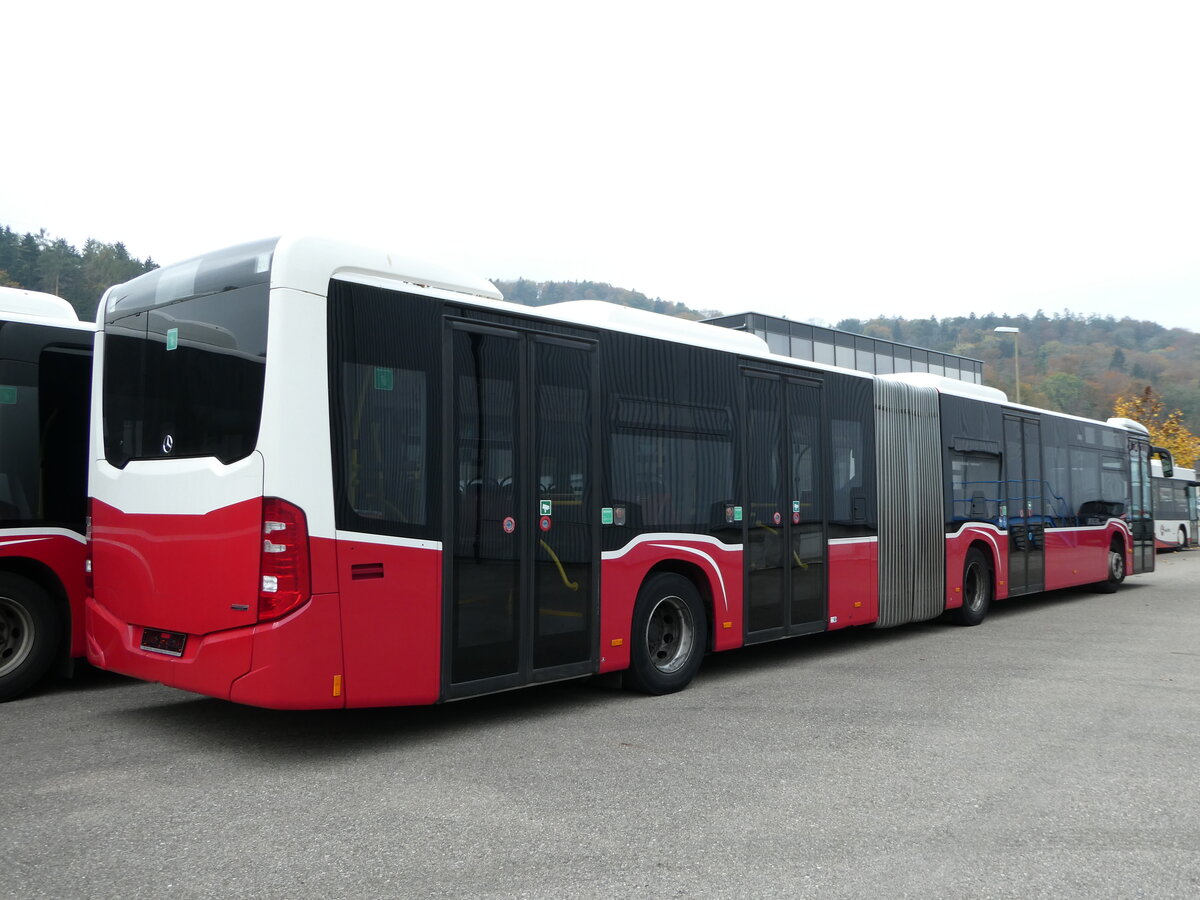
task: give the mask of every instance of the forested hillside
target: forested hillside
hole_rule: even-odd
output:
[[[976,315],[939,319],[878,318],[867,321],[844,319],[835,326],[840,329],[979,359],[985,363],[984,381],[1014,396],[1014,335],[993,333],[997,325],[1020,327],[1021,401],[1027,404],[1100,419],[1112,415],[1114,401],[1121,396],[1140,395],[1146,386],[1152,386],[1168,410],[1179,409],[1192,433],[1200,423],[1200,334],[1186,329],[1169,329],[1149,321],[1081,316],[1066,312],[1049,316],[1039,311],[1035,316]]]
[[[1152,322],[1077,315],[1067,312],[1048,316],[1039,311],[1036,315],[1011,317],[991,313],[941,319],[878,318],[869,320],[845,319],[834,326],[843,330],[983,360],[985,382],[1014,396],[1014,336],[993,333],[997,325],[1020,327],[1021,400],[1027,404],[1100,419],[1110,416],[1118,397],[1140,397],[1149,385],[1166,411],[1179,410],[1189,431],[1200,434],[1200,334],[1186,329],[1169,329]],[[108,244],[88,239],[81,251],[43,231],[19,235],[6,226],[0,228],[0,284],[43,291],[64,297],[74,305],[82,319],[92,320],[101,294],[109,286],[157,267],[153,260],[132,258],[122,243]],[[600,300],[691,319],[720,315],[716,310],[694,310],[681,303],[649,298],[644,293],[597,282],[517,281],[494,281],[509,301],[535,306],[580,299]],[[798,306],[791,317],[804,321],[806,310]]]
[[[57,295],[72,303],[81,320],[93,321],[99,298],[109,286],[126,281],[158,266],[149,257],[143,261],[132,257],[122,243],[106,244],[90,238],[80,251],[66,241],[49,237],[44,228],[37,234],[19,235],[4,225],[0,230],[0,286],[20,287]]]

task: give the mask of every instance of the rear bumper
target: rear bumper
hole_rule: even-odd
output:
[[[140,649],[143,624],[123,622],[91,596],[86,603],[87,658],[95,666],[141,679],[248,705],[284,709],[338,708],[344,706],[338,594],[314,595],[306,605],[281,621],[203,635],[188,635],[183,655],[175,657]]]

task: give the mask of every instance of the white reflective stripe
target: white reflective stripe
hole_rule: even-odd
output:
[[[601,553],[602,560],[614,560],[622,557],[639,545],[645,543],[656,543],[660,544],[664,541],[683,541],[708,544],[717,549],[728,552],[742,552],[744,546],[740,544],[726,544],[708,535],[685,533],[650,533],[634,537],[620,549],[613,551],[605,551]]]
[[[86,543],[86,538],[82,535],[69,529],[57,528],[0,528],[0,540],[11,537],[15,538],[46,539],[53,537],[65,537],[81,543]],[[15,544],[18,541],[10,541]]]
[[[337,540],[402,547],[415,549],[442,551],[442,542],[416,539],[377,534],[362,533],[338,530],[334,533]]]

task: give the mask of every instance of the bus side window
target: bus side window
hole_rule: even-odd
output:
[[[951,467],[951,482],[953,494],[953,520],[992,521],[996,519],[1001,495],[1000,472],[1000,457],[996,455],[979,452],[952,451],[950,455]]]

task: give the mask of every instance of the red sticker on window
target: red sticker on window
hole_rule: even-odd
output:
[[[514,533],[516,525],[514,517],[506,517],[503,521],[503,528],[506,534]]]

